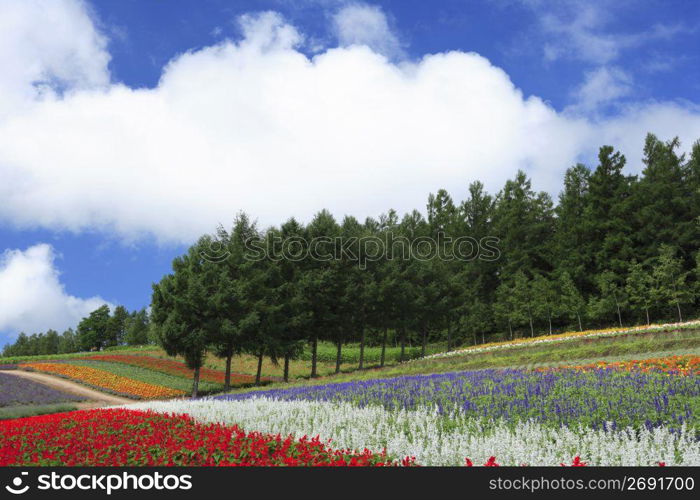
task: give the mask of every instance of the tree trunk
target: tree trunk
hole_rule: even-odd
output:
[[[680,303],[681,302],[677,301],[677,307],[679,319],[679,322],[681,322],[683,321],[682,316],[680,305]]]
[[[263,360],[264,356],[264,349],[261,349],[258,356],[257,372],[256,373],[255,386],[256,386],[260,385]]]
[[[551,312],[548,312],[549,331],[549,335],[552,335],[552,327]]]
[[[452,321],[448,323],[447,336],[447,351],[449,352],[451,349],[452,326]]]
[[[386,346],[388,333],[388,329],[386,326],[384,329],[383,336],[382,347],[381,351],[380,366],[383,367],[385,363],[385,358]]]
[[[193,382],[192,391],[192,398],[197,398],[198,396],[198,388],[200,376],[200,367],[196,367],[194,370]]]
[[[647,324],[648,327],[650,324],[649,309],[647,308],[645,308]]]
[[[510,318],[508,320],[508,325],[510,336],[510,340],[513,340],[513,335],[512,326]]]
[[[473,338],[474,344],[476,347],[477,343],[477,336],[475,330],[473,333]]]
[[[529,323],[531,332],[531,337],[534,337],[534,329],[533,324],[532,317],[529,313],[528,315],[529,319]]]
[[[582,326],[580,314],[579,312],[576,312],[579,326],[579,330],[582,331],[583,331]]]
[[[312,361],[311,378],[315,378],[318,376],[317,373],[317,352],[318,340],[316,336],[315,335],[312,341]]]
[[[289,380],[289,370],[290,356],[288,352],[284,357],[284,371],[283,378],[284,382],[288,382]]]
[[[224,386],[224,390],[230,390],[231,369],[232,357],[234,356],[231,354],[226,357],[225,377]]]
[[[614,295],[614,300],[615,300],[618,317],[620,327],[622,328],[621,312],[620,311],[619,303],[617,299],[616,295]]]
[[[426,353],[427,343],[427,329],[424,329],[422,335],[422,336],[421,357],[425,357]]]
[[[485,334],[482,329],[482,344],[485,344]]]
[[[362,370],[363,369],[364,361],[364,354],[366,335],[366,331],[364,327],[362,329],[360,345],[360,352],[358,369]]]
[[[404,328],[402,328],[401,333],[401,344],[400,359],[399,361],[400,363],[404,361],[405,351],[406,336],[406,332]]]
[[[336,374],[340,372],[341,363],[342,351],[342,341],[339,340],[336,345],[337,345],[336,361],[335,372]]]

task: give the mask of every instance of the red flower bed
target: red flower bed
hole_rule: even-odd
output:
[[[181,362],[150,356],[118,354],[116,355],[93,355],[81,359],[83,359],[121,363],[153,370],[172,375],[188,378],[193,377],[193,371]],[[222,371],[202,367],[200,370],[200,380],[205,381],[224,384],[225,373]],[[251,375],[239,374],[231,373],[231,384],[236,385],[249,384],[255,382],[255,377]]]
[[[149,412],[118,409],[97,409],[42,416],[30,417],[0,422],[0,465],[127,466],[131,465],[148,466],[215,466],[381,466],[395,464],[382,453],[376,454],[368,450],[361,452],[333,449],[319,439],[283,437],[254,432],[247,433],[235,426],[197,423],[188,415],[166,415]],[[404,460],[404,465],[411,465],[411,460]]]

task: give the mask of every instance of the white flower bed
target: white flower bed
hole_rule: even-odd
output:
[[[130,409],[148,409],[163,413],[187,413],[198,421],[236,424],[246,431],[315,436],[333,440],[333,447],[379,451],[384,448],[394,457],[415,456],[420,465],[463,465],[465,456],[482,465],[493,454],[501,465],[557,465],[570,462],[575,455],[592,465],[655,465],[660,461],[670,465],[700,465],[700,443],[684,430],[677,436],[662,428],[651,431],[626,431],[606,432],[587,429],[550,429],[534,422],[518,423],[512,430],[503,421],[484,425],[458,414],[448,422],[432,409],[388,411],[380,407],[359,408],[347,403],[330,403],[299,401],[277,401],[266,398],[256,398],[242,401],[198,400],[179,400],[144,402],[124,406]]]

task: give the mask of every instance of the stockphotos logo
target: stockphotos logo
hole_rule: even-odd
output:
[[[110,495],[113,491],[124,490],[138,491],[143,490],[188,490],[192,488],[191,475],[162,474],[158,472],[146,474],[132,474],[125,472],[118,474],[86,474],[76,475],[67,473],[61,474],[52,471],[51,474],[45,474],[37,476],[38,490],[58,491],[63,490],[103,491]],[[21,472],[20,476],[13,478],[12,484],[5,487],[8,492],[17,495],[23,494],[30,489],[30,485],[24,485],[24,476],[28,476],[28,472]]]
[[[29,485],[23,485],[23,477],[28,476],[28,472],[21,472],[21,475],[16,477],[12,480],[12,485],[5,486],[7,491],[13,494],[19,495],[24,493],[29,490]]]

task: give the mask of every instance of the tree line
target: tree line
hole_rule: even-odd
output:
[[[641,176],[626,174],[626,157],[609,145],[600,148],[595,169],[579,163],[567,170],[557,204],[547,193],[534,191],[526,174],[520,170],[495,196],[486,192],[481,181],[471,182],[465,200],[456,203],[445,189],[429,196],[425,217],[417,209],[400,217],[394,210],[362,222],[349,215],[338,221],[325,209],[305,225],[292,218],[280,226],[262,230],[245,214],[238,214],[230,230],[220,227],[215,234],[205,235],[182,256],[173,261],[173,272],[153,286],[151,319],[155,338],[170,355],[181,355],[194,373],[193,393],[197,393],[198,373],[208,351],[226,360],[226,388],[229,384],[232,357],[245,352],[258,358],[256,383],[260,382],[264,357],[283,363],[284,380],[288,380],[290,362],[308,347],[312,354],[311,378],[317,376],[317,347],[320,340],[333,342],[337,348],[336,371],[340,370],[342,347],[349,342],[360,342],[359,368],[364,368],[363,348],[393,342],[401,346],[401,360],[406,345],[419,345],[424,355],[428,342],[444,342],[450,350],[458,345],[549,333],[559,329],[588,328],[684,317],[696,313],[700,291],[700,140],[693,145],[690,156],[679,154],[679,139],[663,142],[650,133],[645,141]],[[369,249],[353,242],[392,235],[417,246],[427,241],[436,247],[432,259],[405,253],[401,245],[388,246],[379,260],[362,254]],[[476,242],[497,238],[498,258],[455,258],[465,237]],[[280,245],[287,245],[287,253],[305,258],[273,258]],[[260,248],[268,249],[267,257],[260,259]],[[211,249],[226,249],[221,258]]]
[[[108,305],[102,305],[80,321],[76,330],[69,328],[60,334],[56,330],[50,329],[45,332],[28,335],[23,332],[19,334],[15,342],[5,345],[2,353],[3,357],[63,354],[83,351],[100,350],[109,347],[121,345],[141,345],[149,343],[149,318],[145,309],[129,312],[124,306],[116,306],[112,313]]]

